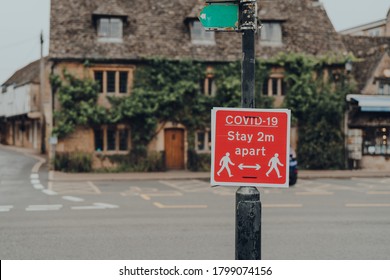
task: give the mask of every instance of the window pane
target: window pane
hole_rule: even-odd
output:
[[[281,24],[279,23],[263,23],[263,27],[261,31],[261,40],[265,42],[280,43],[282,42],[282,35]]]
[[[110,129],[107,129],[107,150],[111,151],[116,150],[116,130],[112,128],[108,128]]]
[[[115,76],[116,72],[114,71],[107,71],[107,93],[115,93]]]
[[[192,39],[195,40],[201,40],[202,30],[203,27],[202,26],[200,23],[201,22],[194,21],[192,27],[191,31]]]
[[[98,37],[103,38],[121,39],[122,38],[123,30],[123,24],[122,19],[116,18],[100,18],[98,22]]]
[[[193,43],[198,43],[203,44],[201,43],[210,44],[214,44],[215,42],[215,32],[211,31],[206,31],[205,29],[199,21],[195,21],[192,23],[191,30],[191,39]]]
[[[121,72],[123,71],[119,72],[120,78],[119,83],[120,81],[119,89],[121,94],[122,93],[127,93],[128,77],[128,72]]]
[[[125,130],[119,130],[119,150],[123,151],[127,151],[128,149],[128,144],[129,134],[127,129]]]
[[[113,18],[114,19],[110,19],[110,38],[122,38],[122,20]]]
[[[95,71],[94,74],[94,78],[97,83],[98,83],[99,87],[99,92],[103,92],[103,71]]]
[[[95,151],[103,151],[103,130],[101,129],[96,129],[94,130],[95,146]]]
[[[388,127],[383,127],[379,128],[367,128],[364,130],[363,141],[364,141],[363,146],[363,152],[364,154],[373,155],[382,155],[389,154],[390,148],[389,138],[390,136],[390,128]]]
[[[211,96],[214,96],[215,94],[215,83],[213,78],[208,78],[208,90],[207,94]]]
[[[99,20],[98,25],[98,36],[101,37],[105,37],[105,38],[109,37],[109,29],[110,31],[109,19],[105,18],[103,18]]]
[[[276,96],[277,94],[278,96],[278,80],[279,79],[275,78],[270,79],[272,80],[272,95]]]

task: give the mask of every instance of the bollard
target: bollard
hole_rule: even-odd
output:
[[[261,209],[260,192],[254,187],[240,187],[236,193],[236,223],[235,242],[236,246],[235,251],[235,260],[261,260]]]

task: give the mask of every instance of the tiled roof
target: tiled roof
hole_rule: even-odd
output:
[[[8,86],[12,85],[16,86],[20,86],[24,85],[28,83],[39,83],[40,81],[40,60],[35,60],[37,61],[32,62],[24,67],[16,71],[9,79],[4,82],[2,86]],[[47,57],[45,59],[47,62]]]
[[[116,43],[98,42],[96,28],[92,19],[95,12],[103,13],[108,7],[107,0],[51,0],[50,57],[56,59],[123,60],[135,60],[143,58],[159,56],[174,59],[186,58],[205,61],[228,61],[240,59],[241,55],[241,34],[233,32],[219,32],[215,34],[216,45],[195,45],[191,43],[188,21],[188,17],[196,17],[203,5],[203,0],[161,0],[157,1],[141,0],[115,0],[116,6],[115,11],[108,11],[127,15],[128,20],[123,29],[123,43]],[[257,44],[256,49],[257,56],[270,57],[282,51],[287,52],[302,52],[311,54],[344,53],[345,49],[341,38],[334,29],[324,9],[318,1],[308,0],[278,0],[266,1],[259,1],[259,17],[263,20],[283,20],[283,45],[278,47],[268,47]]]
[[[385,52],[390,53],[390,37],[383,37],[361,36],[352,36],[346,35],[342,37],[345,45],[348,51],[353,53],[355,57],[360,60],[353,65],[353,74],[358,84],[359,92],[363,90],[367,82],[371,77],[376,69]]]
[[[93,13],[95,15],[101,15],[120,16],[127,16],[126,14],[121,7],[119,7],[116,1],[117,0],[107,0],[99,6],[98,7]]]

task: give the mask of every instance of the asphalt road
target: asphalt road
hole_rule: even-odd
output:
[[[235,187],[223,187],[211,188],[207,182],[196,180],[171,180],[114,182],[110,181],[82,182],[48,182],[45,167],[41,168],[39,173],[35,173],[33,168],[37,160],[21,154],[0,149],[0,259],[201,259],[234,259]],[[261,189],[262,212],[262,258],[268,259],[390,259],[390,242],[388,236],[390,229],[390,178],[353,178],[349,179],[333,179],[299,180],[297,186],[287,189]]]

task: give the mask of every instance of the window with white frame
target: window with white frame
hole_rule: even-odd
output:
[[[123,125],[119,125],[117,126],[104,126],[94,129],[94,135],[95,151],[98,152],[118,153],[123,152],[128,152],[130,145],[130,132],[129,128]]]
[[[260,40],[263,45],[278,46],[282,45],[282,26],[280,22],[263,22],[262,24]]]
[[[201,21],[192,21],[190,24],[190,28],[191,40],[193,44],[208,45],[214,45],[215,43],[215,32],[213,31],[206,31],[205,29],[200,22]]]
[[[196,146],[196,151],[200,153],[207,153],[211,152],[211,132],[210,130],[207,130],[203,131],[198,131],[195,136]]]
[[[98,19],[97,31],[98,35],[98,40],[102,42],[122,42],[123,32],[123,20],[120,18],[115,18],[109,17],[105,18],[103,17]]]

